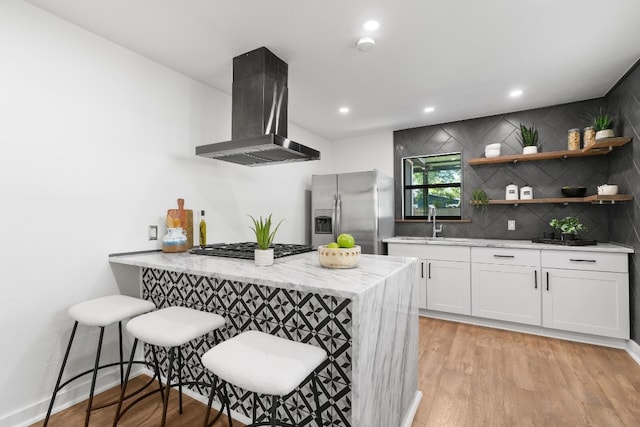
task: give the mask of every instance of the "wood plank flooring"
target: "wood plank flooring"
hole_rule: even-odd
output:
[[[428,318],[420,318],[419,375],[419,387],[424,395],[411,427],[441,426],[464,427],[489,426],[625,426],[632,427],[640,426],[640,366],[623,350],[614,349]],[[168,427],[189,427],[201,425],[206,405],[185,396],[184,413],[179,415],[177,409],[177,393],[173,392],[169,408]],[[122,427],[154,427],[160,424],[161,406],[159,398],[150,397],[125,416],[118,425]],[[85,404],[81,403],[52,416],[49,427],[71,427],[83,425]],[[114,408],[105,408],[92,414],[91,427],[112,426]],[[118,393],[115,389],[104,393],[99,397],[105,401]],[[226,419],[222,418],[215,426],[226,427]],[[30,427],[41,427],[41,421]],[[357,426],[362,427],[393,427],[389,426]]]

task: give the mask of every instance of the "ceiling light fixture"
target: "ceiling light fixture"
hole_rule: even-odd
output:
[[[356,45],[358,49],[359,50],[365,52],[371,51],[374,47],[375,45],[375,41],[372,37],[368,36],[363,36],[358,40]]]
[[[363,26],[363,28],[367,31],[374,31],[378,29],[379,27],[379,22],[375,20],[368,20]]]
[[[523,93],[523,91],[519,89],[515,89],[510,92],[510,97],[518,97],[522,95]]]
[[[347,114],[349,112],[349,108],[347,107],[340,107],[339,110],[340,113],[343,114]]]
[[[434,111],[436,109],[433,107],[427,107],[423,109],[425,113],[430,113]]]

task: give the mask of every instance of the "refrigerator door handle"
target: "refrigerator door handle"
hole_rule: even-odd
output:
[[[337,241],[338,236],[340,235],[342,231],[341,230],[342,226],[341,225],[341,197],[338,193],[336,201],[336,206],[335,210],[336,214],[336,221],[335,234],[334,232],[335,240],[333,241]]]

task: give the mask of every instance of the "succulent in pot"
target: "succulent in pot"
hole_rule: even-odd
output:
[[[605,112],[600,109],[593,119],[593,126],[596,132],[595,139],[597,140],[605,138],[613,137],[616,135],[612,129],[615,122],[612,116]]]
[[[519,140],[523,147],[523,154],[528,154],[537,153],[538,135],[538,131],[534,125],[527,127],[522,124],[519,125],[520,131]]]
[[[255,264],[258,266],[267,266],[273,264],[273,249],[271,246],[277,230],[284,220],[281,220],[271,232],[272,224],[272,214],[268,214],[270,215],[264,219],[261,216],[257,219],[250,215],[249,215],[253,222],[254,226],[249,228],[254,231],[256,238],[256,242],[258,247],[255,251]]]

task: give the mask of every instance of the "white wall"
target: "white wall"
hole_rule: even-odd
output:
[[[209,241],[237,241],[251,239],[248,214],[257,215],[273,213],[275,219],[287,218],[278,234],[278,240],[293,242],[308,241],[307,201],[311,174],[331,172],[331,143],[290,124],[289,137],[322,151],[322,161],[249,168],[194,156],[195,146],[230,138],[230,97],[119,47],[18,0],[0,1],[0,197],[2,201],[2,267],[0,315],[0,389],[0,426],[24,425],[30,418],[43,415],[72,325],[65,310],[76,302],[108,294],[136,290],[135,279],[128,289],[119,288],[108,260],[108,253],[159,248],[160,243],[147,241],[147,225],[159,224],[162,237],[164,216],[180,196],[186,200],[186,208],[207,210]],[[81,327],[78,345],[68,368],[76,372],[89,365],[98,335]]]
[[[376,169],[393,178],[393,133],[390,131],[334,141],[332,145],[332,169],[333,173],[352,172]]]

